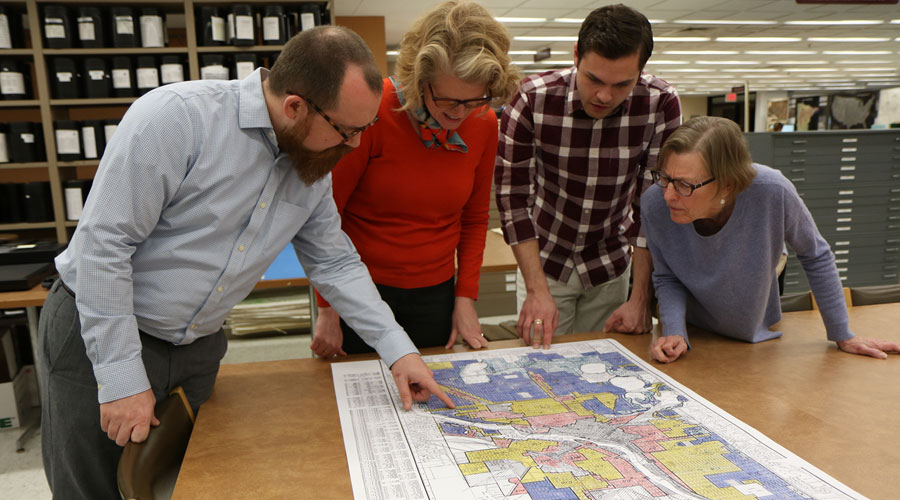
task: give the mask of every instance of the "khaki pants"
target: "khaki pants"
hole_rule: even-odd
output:
[[[559,325],[554,335],[585,332],[602,331],[606,321],[618,307],[625,303],[628,297],[631,262],[621,276],[586,290],[582,286],[576,272],[572,272],[567,282],[563,283],[546,277],[550,292],[554,299],[559,313]],[[520,313],[526,296],[526,290],[523,275],[517,270],[517,313]]]

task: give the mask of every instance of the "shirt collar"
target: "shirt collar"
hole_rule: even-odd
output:
[[[264,68],[259,68],[239,82],[239,125],[241,129],[250,128],[259,128],[274,129],[268,111],[262,87],[262,82],[268,75],[268,70]]]
[[[568,79],[568,89],[566,103],[566,114],[571,115],[577,112],[585,116],[590,117],[584,110],[584,107],[577,91],[577,67],[573,66],[563,71],[563,78]],[[606,118],[620,115],[624,115],[629,112],[632,99],[634,95],[634,88],[630,94],[614,112],[609,114]],[[635,88],[643,82],[643,72],[642,71]]]

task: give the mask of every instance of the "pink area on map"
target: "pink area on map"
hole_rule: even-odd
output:
[[[475,412],[471,414],[473,418],[481,419],[486,421],[497,420],[516,419],[520,419],[524,416],[517,413],[507,412],[505,411],[501,412],[482,411],[478,412]]]
[[[621,425],[626,424],[638,416],[638,414],[634,414],[634,415],[619,417],[609,420],[606,424],[613,425]]]
[[[493,441],[494,444],[501,448],[508,448],[512,441],[513,440],[507,439],[494,438]]]
[[[554,467],[558,467],[562,464],[556,457],[544,454],[530,454],[531,457],[537,465],[542,466]]]
[[[643,451],[648,452],[663,451],[665,448],[658,444],[658,441],[663,441],[671,439],[656,427],[652,425],[643,425],[639,426],[631,426],[623,427],[621,430],[627,433],[642,436],[634,441],[633,444]]]
[[[527,490],[518,478],[509,478],[509,482],[517,485],[511,493],[511,495],[522,495],[527,494]]]
[[[607,460],[623,475],[623,479],[610,480],[609,484],[617,488],[621,488],[633,486],[640,486],[653,497],[661,497],[667,495],[664,491],[652,484],[649,480],[633,467],[630,463],[623,459],[616,457]]]
[[[546,432],[546,429],[540,429],[543,427],[560,427],[569,425],[582,418],[593,418],[593,416],[586,416],[582,417],[573,412],[529,417],[526,419],[532,426],[532,430],[536,432]]]

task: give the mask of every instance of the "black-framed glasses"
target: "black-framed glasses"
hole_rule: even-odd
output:
[[[476,109],[490,103],[493,98],[489,95],[484,97],[479,98],[462,100],[458,99],[441,97],[436,96],[431,83],[428,83],[428,87],[432,95],[432,100],[438,108],[445,109],[453,109],[460,105],[464,106],[467,109]]]
[[[654,183],[658,185],[665,190],[670,183],[674,186],[676,193],[684,197],[690,197],[696,189],[716,181],[715,176],[698,184],[692,184],[680,179],[672,178],[661,172],[652,169],[651,174]]]
[[[379,119],[378,115],[369,123],[361,127],[346,131],[340,126],[323,110],[310,99],[294,91],[286,91],[287,94],[298,96],[305,100],[313,109],[315,111],[324,118],[329,125],[342,137],[344,142],[349,140],[374,125]]]

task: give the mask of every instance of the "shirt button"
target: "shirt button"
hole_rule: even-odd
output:
[[[245,248],[245,246],[243,245],[239,245],[238,250],[239,252],[243,252]]]
[[[223,291],[223,287],[221,286],[220,285],[217,289],[217,291],[221,293]]]
[[[267,203],[265,202],[261,202],[259,206],[261,209],[265,209],[267,205]]]
[[[195,329],[196,327],[196,325],[195,324],[191,324],[190,327],[190,329]]]

